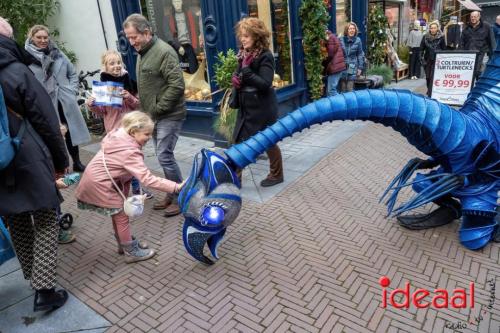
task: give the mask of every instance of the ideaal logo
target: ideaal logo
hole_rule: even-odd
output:
[[[418,288],[412,293],[410,293],[410,283],[406,281],[404,289],[399,288],[394,290],[389,293],[386,288],[390,285],[390,279],[384,276],[379,279],[379,282],[382,287],[382,302],[381,307],[386,309],[388,302],[392,307],[399,308],[409,308],[411,303],[417,308],[425,308],[429,307],[438,308],[468,308],[474,308],[474,282],[470,282],[468,291],[464,288],[456,288],[450,293],[445,289],[435,289],[433,292],[423,288]],[[396,302],[395,296],[399,294],[403,295],[403,302],[401,303]],[[424,302],[423,299],[432,294],[432,298],[431,302]]]

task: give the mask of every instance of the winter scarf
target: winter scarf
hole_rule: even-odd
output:
[[[52,76],[53,72],[52,73],[52,68],[55,61],[62,56],[60,51],[52,40],[49,40],[49,44],[47,48],[43,49],[39,48],[35,46],[30,38],[28,38],[25,43],[25,49],[39,61],[41,65],[42,69],[45,74],[46,79]]]
[[[434,35],[430,34],[429,30],[423,37],[430,41],[437,40],[443,36],[442,31],[438,29],[437,33]]]
[[[124,89],[128,91],[130,93],[134,95],[137,95],[137,83],[131,79],[126,71],[123,71],[121,75],[117,77],[105,72],[101,72],[100,77],[100,81],[103,82],[107,82],[109,81],[114,82],[121,83],[124,85]]]
[[[249,59],[255,59],[260,55],[263,50],[261,48],[250,50],[248,50],[241,48],[238,53],[237,56],[239,62],[242,63],[243,59],[245,59],[248,57],[252,57]]]
[[[436,50],[437,49],[440,42],[440,40],[443,36],[442,32],[439,29],[435,35],[431,35],[430,32],[427,32],[424,36],[424,42],[426,46],[427,47],[432,50]]]

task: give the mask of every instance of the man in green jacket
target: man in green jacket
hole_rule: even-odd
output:
[[[171,46],[156,37],[148,20],[140,14],[132,14],[124,21],[123,26],[125,34],[132,47],[134,47],[138,53],[136,72],[141,109],[152,117],[155,123],[153,138],[159,162],[163,169],[166,178],[178,183],[182,181],[182,176],[174,155],[174,149],[186,115],[184,93],[185,85],[177,54]],[[164,200],[155,204],[154,209],[165,209],[165,217],[179,215],[180,209],[174,196],[167,196]]]

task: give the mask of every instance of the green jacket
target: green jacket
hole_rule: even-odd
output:
[[[186,112],[184,94],[185,85],[177,54],[171,46],[154,36],[151,43],[145,46],[139,53],[137,60],[136,72],[138,87],[139,98],[142,110],[150,115],[156,121],[161,119],[178,120],[184,120],[186,116]]]

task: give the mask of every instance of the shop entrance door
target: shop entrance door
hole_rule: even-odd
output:
[[[135,80],[136,51],[132,48],[127,40],[123,31],[122,24],[128,16],[134,13],[141,13],[141,9],[139,0],[111,0],[112,9],[116,28],[117,33],[118,31],[117,49],[122,55],[123,60],[129,74],[131,78]]]

